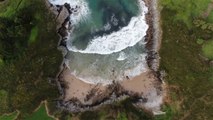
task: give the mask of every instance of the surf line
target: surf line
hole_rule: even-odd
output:
[[[148,9],[143,1],[139,0],[138,1],[138,6],[140,11],[138,15],[136,17],[132,17],[129,24],[125,27],[116,32],[114,32],[108,35],[101,36],[97,36],[92,39],[84,50],[80,50],[78,49],[69,42],[68,42],[67,46],[69,51],[78,52],[88,54],[100,54],[105,55],[114,53],[119,52],[129,47],[131,47],[135,45],[140,41],[142,41],[143,44],[146,44],[145,40],[144,42],[144,38],[145,36],[149,26],[148,25],[146,22],[145,15],[148,11]],[[72,41],[73,38],[71,36],[69,41]]]
[[[148,11],[148,8],[142,0],[137,0],[139,9],[139,14],[136,16],[131,18],[130,23],[126,26],[120,29],[119,31],[111,33],[112,34],[101,36],[97,36],[91,39],[91,40],[85,49],[83,50],[78,49],[74,46],[71,43],[73,39],[73,36],[68,36],[68,42],[67,47],[69,51],[78,52],[88,54],[100,54],[105,55],[114,53],[119,52],[129,47],[131,47],[135,45],[139,42],[141,41],[142,44],[146,44],[145,39],[146,33],[149,27],[147,23],[146,24],[146,20],[145,16]],[[90,10],[88,4],[85,0],[49,0],[51,4],[56,5],[62,5],[66,4],[66,3],[70,5],[70,9],[72,10],[72,14],[70,16],[70,21],[73,27],[77,26],[81,21],[85,21],[90,20],[91,11]]]

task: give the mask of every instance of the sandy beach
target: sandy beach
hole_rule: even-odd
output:
[[[127,97],[133,97],[138,98],[138,103],[133,103],[139,107],[144,108],[151,111],[155,114],[160,114],[160,107],[163,102],[165,92],[164,90],[163,83],[160,78],[157,74],[159,64],[159,60],[158,53],[160,47],[161,35],[161,31],[159,27],[160,25],[159,11],[157,11],[157,0],[153,0],[151,1],[144,1],[148,7],[149,11],[146,18],[148,22],[149,26],[146,37],[147,45],[146,47],[151,53],[148,52],[148,59],[147,57],[148,68],[146,72],[144,72],[137,76],[130,78],[128,76],[124,77],[124,80],[120,81],[114,81],[110,84],[106,85],[100,83],[96,84],[87,83],[77,78],[72,74],[68,66],[63,62],[62,65],[61,70],[59,73],[57,82],[59,87],[59,90],[62,95],[61,101],[61,107],[69,111],[74,112],[82,111],[94,108],[96,108],[102,104],[109,104],[117,100],[121,100]],[[71,22],[64,20],[69,16],[68,12],[64,6],[61,6],[61,9],[56,18],[59,24],[60,28],[62,28],[59,34],[61,37],[60,43],[67,39],[67,33],[69,33]],[[62,53],[67,53],[63,51],[68,49],[64,48]],[[152,18],[156,16],[158,18]],[[59,43],[59,47],[62,47]],[[52,9],[58,10],[56,8]]]
[[[94,84],[90,84],[78,79],[73,75],[72,75],[70,70],[68,69],[70,68],[64,68],[61,75],[61,80],[66,84],[65,88],[65,92],[63,100],[66,101],[76,101],[80,103],[82,105],[89,106],[87,105],[93,106],[101,101],[113,100],[111,99],[114,94],[117,98],[118,97],[127,96],[140,98],[141,100],[142,101],[136,104],[140,106],[144,107],[152,111],[158,111],[160,110],[160,106],[161,105],[156,102],[161,102],[163,101],[162,96],[162,84],[160,80],[154,75],[152,71],[148,71],[140,74],[140,75],[135,77],[131,79],[127,79],[127,77],[125,80],[108,85]]]
[[[67,101],[74,98],[78,99],[81,103],[88,104],[88,105],[93,103],[98,96],[99,98],[102,93],[104,96],[104,92],[106,92],[107,88],[107,86],[103,86],[99,84],[96,85],[94,84],[85,83],[85,82],[81,80],[76,78],[75,76],[71,74],[70,70],[67,68],[65,68],[63,72],[62,76],[64,80],[64,82],[66,82],[67,87],[66,87],[64,100]],[[88,96],[90,93],[91,95],[94,90],[96,95],[92,98],[90,100],[86,100],[88,99]]]

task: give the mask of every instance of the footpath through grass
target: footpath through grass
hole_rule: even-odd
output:
[[[10,114],[5,114],[1,116],[0,115],[0,120],[15,120],[16,117],[17,119],[18,112],[14,112]]]
[[[25,120],[54,120],[54,119],[48,116],[45,106],[45,103],[42,103],[38,109],[39,110],[37,110],[30,115],[25,118]]]

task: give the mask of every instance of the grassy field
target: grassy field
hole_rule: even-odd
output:
[[[47,113],[45,106],[45,103],[42,103],[38,109],[39,110],[37,110],[30,115],[25,118],[25,120],[54,120],[54,119],[48,116]]]
[[[30,3],[28,0],[5,0],[4,4],[0,4],[0,12],[1,10],[0,15],[1,17],[5,17],[10,18],[10,17],[15,15],[17,11],[18,11],[31,4]],[[34,1],[36,0],[31,0]]]
[[[22,119],[32,113],[37,106],[44,100],[49,100],[51,101],[59,96],[56,86],[49,84],[50,79],[54,79],[58,71],[59,66],[62,60],[62,56],[60,51],[58,51],[57,46],[58,40],[59,38],[56,32],[56,23],[52,14],[47,10],[43,0],[6,0],[5,2],[0,4],[0,97],[2,101],[0,103],[0,115],[5,113],[9,113],[18,110],[20,111],[19,119]]]
[[[210,2],[206,0],[202,1],[197,1],[200,5],[196,5],[200,8],[193,10],[187,7],[190,3],[192,6],[194,1],[183,1],[171,1],[174,3],[163,3],[164,8],[162,11],[162,21],[163,33],[162,46],[160,51],[161,61],[161,70],[165,70],[167,74],[166,79],[165,79],[169,86],[169,90],[170,98],[167,102],[168,104],[164,106],[165,110],[167,114],[158,118],[158,119],[163,120],[211,120],[213,117],[213,101],[212,103],[213,95],[213,81],[212,83],[213,68],[209,63],[212,59],[212,49],[213,45],[211,45],[213,37],[213,31],[205,29],[200,28],[193,24],[193,21],[197,19],[201,19],[207,22],[213,22],[203,18],[200,13],[205,10]],[[182,8],[178,9],[176,5],[182,5]],[[190,13],[191,17],[192,18],[188,18]],[[166,0],[161,1],[166,2]]]
[[[160,0],[161,4],[166,8],[174,11],[174,15],[173,13],[172,18],[176,21],[180,21],[184,23],[186,26],[191,28],[193,26],[192,21],[196,18],[200,16],[202,16],[202,14],[204,14],[208,6],[211,1],[212,0]],[[213,12],[211,12],[207,19],[213,23],[213,21],[211,21]]]

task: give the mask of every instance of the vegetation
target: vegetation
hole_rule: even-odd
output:
[[[206,42],[202,47],[202,49],[204,56],[208,57],[209,59],[213,60],[213,40],[210,40]]]
[[[58,71],[59,66],[62,60],[61,52],[57,50],[58,36],[56,33],[56,28],[54,18],[52,14],[48,12],[43,0],[35,0],[31,1],[27,0],[6,0],[5,2],[0,4],[0,99],[1,97],[0,106],[0,114],[14,112],[12,111],[19,110],[20,112],[19,119],[23,118],[34,111],[40,103],[42,101],[47,99],[48,101],[55,99],[59,96],[58,94],[57,87],[52,85],[49,83],[52,78],[54,78]]]
[[[121,102],[117,102],[111,105],[106,105],[94,111],[88,111],[78,114],[74,114],[73,117],[79,117],[80,119],[81,120],[117,120],[154,120],[154,118],[150,112],[142,110],[142,109],[135,108],[132,104],[132,99],[127,99]],[[60,118],[63,120],[70,120],[70,115],[71,114],[67,113],[62,116],[58,118]]]
[[[162,46],[160,51],[161,61],[161,70],[165,70],[167,74],[166,79],[165,79],[168,84],[170,99],[168,99],[167,104],[163,107],[166,112],[166,115],[160,116],[155,119],[160,120],[190,120],[211,120],[213,117],[213,103],[211,102],[213,98],[213,84],[211,81],[212,79],[213,69],[210,63],[212,59],[212,53],[213,45],[211,45],[213,38],[213,32],[210,27],[213,21],[209,21],[208,16],[204,19],[202,16],[203,11],[205,11],[210,1],[206,0],[201,1],[197,0],[191,0],[185,1],[181,0],[177,1],[173,0],[162,0],[163,9],[162,12],[162,23],[163,33]]]
[[[37,110],[33,113],[25,118],[25,120],[53,120],[53,118],[49,117],[47,114],[46,107],[45,109],[45,104],[43,103],[39,106],[38,110]]]
[[[128,120],[128,119],[125,113],[118,113],[117,120]]]
[[[37,27],[39,26],[36,26],[31,29],[30,37],[28,43],[30,44],[35,42],[38,35],[39,28]]]
[[[8,109],[7,103],[8,101],[7,102],[8,98],[8,94],[7,91],[3,90],[0,90],[0,111],[3,111]]]
[[[211,1],[212,0],[161,0],[161,4],[167,9],[172,10],[174,14],[170,16],[170,17],[174,15],[176,16],[172,17],[174,20],[179,21],[185,23],[188,27],[192,27],[192,22],[194,19],[202,14],[205,14],[206,9]],[[209,14],[213,14],[213,11]],[[212,16],[208,16],[210,17]],[[210,19],[212,18],[208,18]]]
[[[211,120],[213,117],[213,69],[210,63],[213,59],[213,41],[213,32],[212,28],[213,20],[213,10],[208,16],[204,16],[209,4],[212,0],[160,0],[163,7],[162,14],[162,22],[163,34],[162,47],[160,52],[161,60],[161,70],[165,70],[167,74],[165,79],[168,84],[170,99],[168,99],[166,105],[162,106],[163,110],[166,114],[155,118],[148,112],[136,109],[131,103],[129,99],[113,105],[104,106],[100,109],[92,112],[88,111],[80,114],[72,115],[55,107],[56,103],[52,100],[58,97],[57,87],[51,85],[48,81],[56,75],[58,67],[61,61],[61,53],[57,49],[58,36],[55,32],[55,23],[54,18],[46,9],[42,0],[7,0],[0,4],[0,115],[0,120],[12,120],[17,116],[17,112],[7,115],[3,114],[19,110],[20,112],[19,119],[33,120],[42,119],[52,119],[46,115],[45,105],[41,105],[37,111],[33,112],[38,107],[40,102],[47,99],[49,104],[50,112],[62,120],[69,120],[73,117],[78,117],[82,120],[88,119],[93,120],[104,120],[108,119],[127,120],[181,120]]]
[[[5,114],[1,116],[0,115],[0,120],[13,120],[17,117],[18,113],[19,112],[14,112],[10,114]]]
[[[1,17],[5,17],[10,18],[10,17],[15,15],[17,11],[20,11],[18,10],[22,9],[30,4],[32,4],[27,0],[4,0],[4,4],[0,4],[0,12],[1,10],[0,15]],[[36,0],[32,0],[34,1]]]

